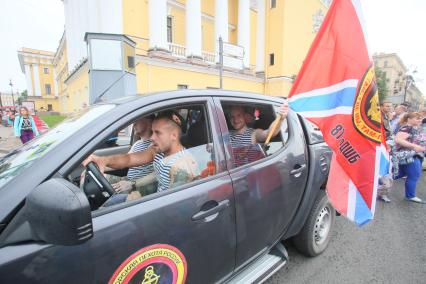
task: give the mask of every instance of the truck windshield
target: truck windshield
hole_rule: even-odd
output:
[[[16,176],[35,161],[39,159],[77,131],[98,117],[115,107],[113,104],[106,104],[93,107],[90,108],[78,113],[67,119],[55,127],[18,148],[16,148],[4,156],[0,158],[0,188],[11,179]]]

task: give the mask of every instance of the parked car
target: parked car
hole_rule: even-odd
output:
[[[331,153],[317,128],[291,111],[281,125],[281,131],[269,145],[257,144],[258,156],[242,165],[234,162],[235,156],[229,142],[229,111],[231,106],[240,105],[254,114],[251,126],[266,129],[275,118],[275,112],[285,99],[247,93],[213,90],[183,90],[142,96],[126,97],[116,101],[94,105],[0,159],[0,278],[2,283],[161,283],[252,283],[265,280],[286,263],[287,253],[281,241],[292,237],[296,247],[307,256],[320,255],[328,245],[336,214],[324,192],[330,163]],[[202,175],[193,181],[168,190],[145,195],[141,198],[107,207],[101,205],[115,193],[94,165],[90,163],[87,170],[95,182],[94,189],[81,188],[82,161],[91,154],[104,155],[127,153],[134,140],[130,129],[133,122],[141,117],[171,109],[178,112],[184,121],[182,125],[182,143],[195,158]],[[105,144],[113,135],[121,142],[107,148]],[[109,173],[124,176],[126,171],[114,171]]]

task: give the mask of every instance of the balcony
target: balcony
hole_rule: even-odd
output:
[[[171,51],[172,56],[179,58],[186,58],[186,48],[185,46],[174,43],[170,43],[169,41],[168,45],[170,53]],[[215,54],[210,52],[203,51],[202,54],[202,61],[206,63],[207,64],[212,65],[216,63],[215,58]]]

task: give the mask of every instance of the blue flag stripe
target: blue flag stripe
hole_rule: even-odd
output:
[[[381,154],[380,159],[380,163],[379,176],[384,176],[390,173],[390,163],[386,157],[385,155]]]
[[[358,190],[357,189],[356,193],[355,217],[354,218],[355,223],[359,226],[361,226],[366,223],[372,220],[373,216],[371,211],[366,204],[363,198],[360,194]]]
[[[297,112],[308,111],[320,111],[334,109],[338,107],[352,107],[355,99],[356,88],[349,87],[351,88],[345,88],[336,92],[331,93],[322,95],[305,97],[297,98],[297,97],[292,101],[290,101],[290,105],[293,110]]]

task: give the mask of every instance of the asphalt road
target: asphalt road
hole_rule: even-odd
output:
[[[287,242],[285,243],[290,259],[287,265],[278,272],[270,279],[266,283],[378,283],[426,283],[426,204],[415,204],[404,200],[404,180],[395,181],[390,197],[393,203],[387,204],[377,201],[375,219],[362,228],[358,228],[343,217],[337,217],[332,239],[327,250],[320,256],[313,258],[307,258],[300,254]],[[426,170],[417,186],[417,195],[426,201]]]

